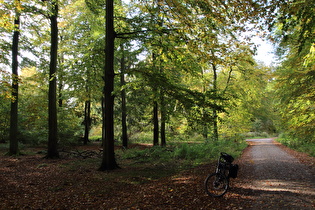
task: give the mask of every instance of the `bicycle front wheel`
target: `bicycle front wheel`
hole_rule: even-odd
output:
[[[204,184],[205,186],[205,190],[208,195],[215,197],[220,197],[224,195],[227,191],[229,186],[229,182],[228,178],[224,175],[220,173],[215,173],[208,175],[208,176],[205,180]]]

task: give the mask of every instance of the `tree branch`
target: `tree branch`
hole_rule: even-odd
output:
[[[134,35],[142,33],[152,32],[163,33],[167,34],[168,33],[171,31],[177,31],[177,29],[164,29],[160,30],[152,29],[145,29],[147,30],[142,30],[130,32],[122,33],[116,33],[115,36],[116,38],[120,38],[125,39],[132,38],[127,36],[129,35]]]

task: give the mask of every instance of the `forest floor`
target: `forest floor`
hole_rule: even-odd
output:
[[[314,188],[315,158],[292,150],[270,139],[266,141],[248,141],[249,146],[245,149],[241,157],[235,161],[240,167],[238,178],[229,180],[231,187],[227,194],[220,198],[214,198],[207,195],[204,191],[203,182],[207,175],[215,170],[215,162],[183,170],[179,170],[171,165],[157,165],[145,163],[141,164],[126,160],[119,163],[122,168],[108,172],[97,171],[100,159],[97,155],[99,151],[99,146],[78,147],[75,153],[64,152],[62,159],[49,160],[44,158],[39,147],[36,153],[16,157],[0,156],[0,209],[267,209],[310,209],[315,209]],[[133,145],[142,149],[148,145]]]

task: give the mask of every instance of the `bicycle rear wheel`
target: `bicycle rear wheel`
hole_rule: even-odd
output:
[[[208,175],[208,176],[205,180],[204,184],[205,186],[205,190],[208,195],[215,197],[220,197],[224,195],[227,191],[229,186],[229,182],[228,178],[224,175],[220,173],[215,173]]]

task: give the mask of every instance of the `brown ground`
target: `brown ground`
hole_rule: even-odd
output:
[[[188,170],[179,172],[172,176],[157,178],[151,174],[158,173],[163,173],[168,166],[159,165],[151,166],[146,165],[138,169],[127,163],[120,169],[110,172],[101,172],[96,170],[99,163],[97,158],[90,158],[91,161],[87,162],[82,159],[81,164],[75,163],[83,157],[74,157],[57,160],[45,160],[41,154],[16,157],[0,156],[0,209],[262,209],[266,208],[277,209],[278,203],[274,202],[266,206],[270,198],[268,189],[264,188],[258,190],[255,181],[260,175],[255,173],[252,152],[258,142],[249,142],[250,146],[245,149],[243,155],[236,161],[240,166],[239,178],[231,179],[231,189],[223,198],[212,198],[205,194],[203,184],[207,174],[214,171],[215,162]],[[314,175],[315,159],[304,154],[296,152],[278,144],[277,146],[306,164],[310,173]],[[299,204],[305,209],[315,209],[315,203]],[[272,196],[278,199],[284,197],[290,192],[283,193],[279,191],[276,197],[273,191]],[[294,196],[303,194],[303,192],[295,192]],[[261,196],[263,192],[266,196]]]

